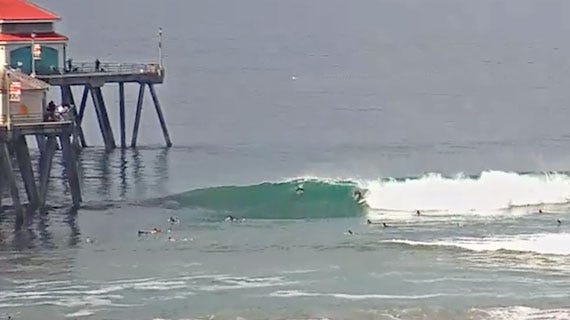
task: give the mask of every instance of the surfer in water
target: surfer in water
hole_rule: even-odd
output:
[[[229,215],[223,220],[226,222],[244,222],[245,220],[245,218],[238,218],[231,215]]]
[[[367,224],[371,225],[372,224],[380,224],[380,222],[371,220],[369,219],[366,220]],[[383,222],[382,224],[384,224]]]
[[[360,190],[355,190],[353,194],[355,201],[359,204],[363,204],[364,202],[364,196],[362,191]]]
[[[162,231],[162,230],[158,228],[154,228],[150,230],[140,230],[138,231],[138,235],[147,234],[154,234],[161,233]]]
[[[422,215],[421,214],[420,210],[416,210],[416,215],[418,216]]]
[[[557,219],[558,226],[560,226],[562,222],[561,221],[560,219]]]
[[[295,192],[298,194],[302,194],[304,193],[304,189],[302,184],[300,184],[296,186],[296,188]]]

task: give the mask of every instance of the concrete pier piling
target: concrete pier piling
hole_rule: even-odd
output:
[[[79,207],[82,197],[75,153],[70,141],[73,131],[73,126],[71,122],[51,124],[48,128],[39,125],[31,126],[18,126],[10,130],[0,130],[0,194],[8,190],[11,200],[11,206],[16,214],[16,225],[20,226],[27,223],[35,211],[45,212],[47,200],[49,193],[49,183],[53,159],[57,151],[57,138],[60,142],[62,154],[73,207]],[[26,136],[34,136],[45,142],[43,148],[40,152],[39,167],[35,171],[27,142]],[[21,199],[18,181],[22,183],[27,199]]]

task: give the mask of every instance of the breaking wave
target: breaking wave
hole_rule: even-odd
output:
[[[172,198],[180,207],[198,207],[225,215],[229,214],[238,217],[258,219],[302,219],[344,217],[357,216],[364,212],[363,207],[354,200],[353,195],[356,185],[351,182],[338,182],[330,181],[297,179],[289,181],[276,183],[265,183],[248,186],[225,186],[194,190],[177,195]]]
[[[185,207],[202,208],[219,214],[229,214],[246,218],[284,219],[348,217],[360,216],[370,212],[390,212],[398,214],[422,210],[428,215],[432,212],[442,215],[481,214],[502,214],[506,211],[527,213],[539,207],[556,210],[556,206],[567,205],[570,198],[570,176],[565,173],[521,173],[497,171],[485,171],[477,176],[458,175],[453,178],[434,173],[410,178],[383,178],[372,180],[337,180],[309,178],[294,179],[282,182],[267,182],[255,185],[243,186],[223,186],[194,190],[163,199],[170,203],[174,202],[176,208]],[[354,198],[356,190],[361,190],[365,198],[360,203]]]

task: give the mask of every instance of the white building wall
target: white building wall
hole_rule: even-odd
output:
[[[3,123],[4,119],[3,115],[5,114],[4,108],[4,104],[5,98],[3,93],[1,91],[0,94],[0,123]]]
[[[44,90],[25,90],[27,91],[22,91],[21,100],[20,102],[10,102],[10,112],[12,123],[33,122],[39,122],[43,121],[43,99],[45,94]]]
[[[5,57],[5,50],[4,46],[0,45],[0,77],[3,77],[4,73]],[[1,115],[5,114],[4,109],[4,102],[5,98],[3,92],[4,88],[0,88],[0,123],[2,120]]]
[[[7,56],[6,51],[6,49],[4,45],[0,45],[0,70],[2,70],[4,65],[8,64],[6,56]]]

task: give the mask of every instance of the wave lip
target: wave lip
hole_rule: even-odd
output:
[[[432,241],[419,241],[395,239],[383,241],[385,243],[397,243],[415,246],[433,246],[454,247],[478,252],[489,251],[502,251],[529,252],[548,255],[570,255],[570,246],[567,245],[570,243],[570,233],[545,233],[541,234],[506,236],[487,238],[470,238],[448,239]]]

